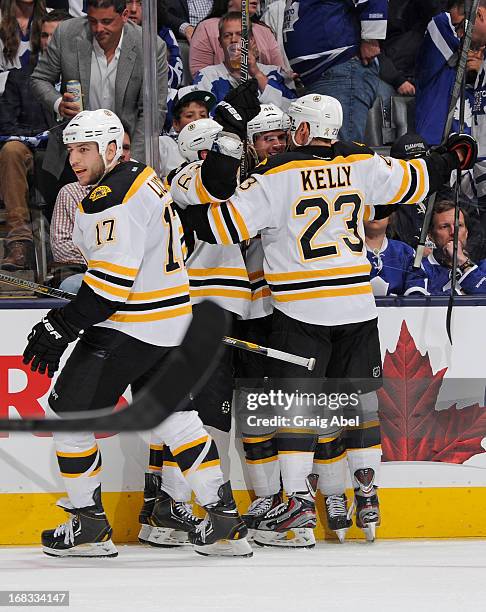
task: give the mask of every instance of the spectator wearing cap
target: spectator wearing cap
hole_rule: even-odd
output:
[[[219,22],[219,41],[224,54],[224,62],[214,66],[208,66],[197,73],[194,79],[194,84],[200,89],[211,92],[215,97],[217,102],[222,101],[230,90],[238,86],[241,76],[240,72],[241,30],[241,13],[231,12],[221,18]],[[288,108],[291,100],[296,97],[293,80],[286,75],[277,65],[265,65],[257,62],[258,52],[250,29],[250,40],[248,60],[249,75],[257,80],[259,92],[259,99],[261,104],[267,104],[272,103],[284,111]],[[231,51],[235,52],[233,57]]]
[[[221,2],[215,2],[212,13],[198,25],[191,40],[189,59],[189,64],[192,77],[198,72],[208,66],[217,65],[224,61],[224,53],[219,40],[219,19],[225,14],[231,12],[241,13],[241,0],[225,0]],[[258,0],[249,0],[249,13],[252,25],[252,33],[255,47],[258,51],[259,60],[262,64],[273,65],[286,70],[286,64],[273,31],[263,23],[258,21],[257,14],[259,6]]]
[[[435,246],[431,254],[422,262],[422,266],[428,279],[428,291],[432,295],[450,294],[451,288],[455,207],[452,201],[444,200],[438,202],[435,206],[430,228],[429,236]],[[459,212],[459,219],[456,279],[456,293],[460,295],[486,295],[486,260],[484,259],[475,264],[469,253],[469,227],[470,221],[467,212],[461,208]]]
[[[190,86],[179,89],[173,102],[172,111],[172,125],[171,134],[164,135],[159,137],[159,147],[161,166],[161,176],[164,177],[171,171],[179,166],[186,161],[181,155],[177,143],[177,136],[184,127],[191,122],[199,119],[208,118],[211,110],[215,104],[216,100],[213,94],[207,91],[197,89],[195,86]]]

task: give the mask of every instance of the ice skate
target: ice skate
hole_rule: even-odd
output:
[[[267,512],[263,518],[259,520],[253,532],[253,541],[260,546],[270,546],[294,548],[302,547],[311,548],[315,546],[314,530],[316,523],[315,497],[317,481],[317,475],[311,474],[307,479],[308,491],[295,493],[289,496],[288,501],[281,503]]]
[[[62,506],[72,515],[68,520],[53,530],[46,530],[42,532],[41,537],[44,553],[50,556],[63,557],[114,557],[119,554],[111,539],[112,531],[101,502],[101,489],[99,485],[93,495],[94,505],[82,508],[69,508],[67,504]]]
[[[325,498],[325,507],[327,519],[327,522],[329,529],[335,532],[340,542],[344,542],[346,534],[352,524],[352,520],[348,512],[346,495],[344,493],[339,495],[338,494],[326,496]]]
[[[282,495],[280,491],[279,493],[267,496],[257,498],[252,502],[247,511],[242,517],[249,530],[256,529],[260,520],[264,519],[266,514],[274,508],[282,503]]]
[[[356,525],[363,530],[367,541],[372,542],[375,540],[376,527],[380,525],[380,521],[379,502],[377,492],[377,486],[374,485],[375,473],[372,468],[364,468],[355,471],[354,477],[359,484],[359,488],[355,488]]]
[[[160,474],[149,473],[145,473],[144,500],[139,516],[140,529],[138,539],[142,543],[146,543],[152,529],[149,520],[153,510],[155,500],[161,489],[162,478],[161,478]]]
[[[202,555],[211,556],[235,556],[250,557],[254,554],[247,539],[248,529],[238,512],[233,496],[230,483],[226,482],[218,489],[219,502],[206,506],[207,515],[204,519],[189,536],[190,541],[194,544],[195,551]]]
[[[152,513],[149,519],[151,530],[146,540],[149,545],[156,547],[177,547],[190,544],[188,536],[188,532],[192,531],[203,521],[193,515],[191,506],[184,502],[177,502],[170,497],[165,491],[161,490],[155,500]]]

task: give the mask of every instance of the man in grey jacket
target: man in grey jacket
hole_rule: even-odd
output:
[[[47,109],[57,112],[60,120],[69,120],[82,110],[71,94],[65,91],[67,81],[74,80],[81,82],[82,102],[84,110],[109,109],[116,113],[125,124],[132,126],[132,156],[141,162],[145,162],[143,108],[143,68],[142,29],[129,21],[126,0],[88,0],[86,17],[72,19],[62,24],[56,31],[46,51],[42,56],[31,78],[34,92]],[[66,152],[62,142],[62,129],[54,129],[51,133],[43,165],[44,169],[59,179],[65,167]],[[157,73],[159,122],[161,129],[165,121],[167,93],[167,64],[165,43],[157,37]],[[61,82],[60,93],[55,86]]]

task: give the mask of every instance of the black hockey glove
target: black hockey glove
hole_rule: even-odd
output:
[[[31,364],[31,371],[37,371],[41,374],[45,374],[47,369],[47,374],[51,379],[54,374],[59,368],[60,358],[70,342],[72,342],[78,338],[79,330],[66,321],[63,315],[63,309],[51,309],[41,321],[34,326],[28,337],[28,343],[23,354],[23,364]]]
[[[246,139],[247,129],[248,122],[258,115],[260,111],[260,103],[258,97],[258,86],[255,78],[250,80],[229,91],[224,100],[217,105],[214,114],[215,120],[223,126],[224,131],[236,134],[243,140]]]
[[[458,153],[461,152],[464,157],[463,162],[457,161],[457,168],[464,170],[472,169],[477,160],[478,154],[478,145],[476,140],[471,136],[467,134],[451,133],[444,145],[436,148],[435,151],[439,153],[454,153],[458,158]]]

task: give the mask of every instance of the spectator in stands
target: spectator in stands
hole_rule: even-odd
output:
[[[444,128],[446,121],[453,87],[455,80],[457,63],[460,50],[461,40],[464,34],[464,0],[450,0],[448,4],[448,11],[441,13],[433,18],[428,25],[427,30],[418,54],[416,73],[416,131],[431,145],[437,145],[442,141]],[[472,120],[472,106],[474,102],[474,93],[472,88],[467,88],[466,115],[466,125],[470,131]],[[476,44],[485,44],[478,36],[483,27],[481,19],[476,19],[473,35],[473,39]],[[478,11],[482,14],[486,6],[486,0],[480,0],[480,7]],[[470,53],[470,60],[474,61],[476,53],[473,49]],[[452,130],[458,131],[458,122],[454,120]]]
[[[417,270],[413,269],[414,251],[410,246],[400,241],[389,239],[385,236],[390,217],[379,220],[368,221],[364,222],[366,240],[367,256],[371,266],[371,282],[374,295],[398,295],[427,294],[425,274],[422,269]]]
[[[174,35],[170,29],[166,27],[162,27],[158,33],[167,46],[168,72],[168,87],[176,89],[179,87],[182,81],[183,66],[178,43]],[[127,0],[128,19],[140,27],[142,24],[142,0]]]
[[[284,22],[286,6],[286,0],[275,0],[265,6],[265,10],[261,17],[261,21],[267,25],[271,29],[275,36],[284,62],[283,67],[287,72],[293,72],[285,52],[283,33]]]
[[[236,12],[241,14],[241,0],[225,0],[226,10],[222,10],[217,16],[213,14],[198,25],[191,40],[189,60],[191,74],[194,78],[196,73],[209,66],[220,64],[224,59],[224,55],[219,38],[219,21],[224,14]],[[258,0],[249,0],[249,11],[252,22],[252,31],[255,45],[258,50],[259,61],[263,64],[274,65],[285,70],[286,65],[274,34],[269,27],[255,19],[258,6]]]
[[[199,90],[193,85],[178,90],[172,109],[172,133],[164,135],[159,137],[159,147],[161,166],[161,176],[165,178],[170,171],[176,168],[186,161],[180,154],[177,142],[177,136],[184,127],[191,122],[199,119],[208,118],[211,110],[215,104],[216,100],[213,94],[207,91]]]
[[[200,89],[211,92],[218,102],[222,101],[230,89],[238,85],[240,78],[241,13],[231,12],[222,17],[219,22],[219,41],[224,54],[224,62],[214,66],[209,66],[197,73],[194,79],[194,84]],[[272,103],[283,110],[287,109],[291,99],[296,97],[293,81],[277,66],[271,65],[265,65],[257,62],[258,52],[250,27],[250,39],[248,65],[249,69],[249,75],[257,80],[259,91],[259,99],[262,104]],[[236,56],[230,57],[230,44],[235,52]]]
[[[429,235],[435,246],[433,251],[423,262],[423,267],[428,280],[428,290],[430,294],[437,295],[450,293],[451,287],[452,259],[453,253],[454,219],[454,202],[446,200],[437,203],[434,209]],[[461,209],[459,215],[458,256],[458,266],[456,272],[456,293],[461,294],[486,294],[486,260],[482,260],[477,264],[472,261],[469,255],[468,242],[468,231],[469,219],[465,210]]]
[[[29,0],[25,1],[9,0],[0,0],[0,95],[3,93],[9,69],[25,67],[30,63],[35,64],[40,48],[40,35],[42,19],[45,13],[45,0]]]
[[[41,58],[32,76],[34,91],[47,110],[54,110],[64,119],[72,119],[80,110],[79,104],[73,101],[73,96],[65,91],[66,81],[75,80],[80,81],[84,108],[91,110],[107,108],[115,112],[125,123],[133,128],[132,148],[134,157],[141,162],[145,161],[142,78],[143,73],[142,29],[129,21],[125,0],[88,0],[87,17],[75,18],[61,25],[56,31],[46,52]],[[51,132],[43,167],[58,179],[65,169],[67,154],[62,142],[62,129]],[[162,130],[166,111],[167,79],[166,45],[158,38],[157,49],[157,72],[159,125]],[[54,86],[61,79],[61,97]]]
[[[422,42],[425,31],[429,22],[441,9],[439,0],[389,0],[387,35],[382,45],[382,51],[379,58],[380,64],[380,76],[379,93],[389,117],[390,97],[396,95],[415,96],[415,66],[417,54]]]
[[[190,43],[195,29],[199,22],[206,18],[213,8],[213,0],[166,0],[165,6],[166,12],[164,19],[164,23],[176,34],[177,38],[185,39]]]
[[[88,194],[94,186],[83,186],[78,181],[62,186],[57,197],[50,227],[50,240],[54,263],[52,267],[53,278],[50,284],[72,294],[77,293],[81,285],[83,276],[87,268],[85,259],[74,243],[72,238],[76,211],[79,204]],[[125,130],[124,135],[122,161],[129,161],[131,157],[130,138],[126,125],[124,125]]]
[[[6,141],[0,151],[0,191],[6,210],[6,254],[1,264],[2,269],[11,271],[33,269],[33,240],[28,203],[29,192],[28,177],[33,168],[33,149],[45,144],[44,132],[54,124],[54,115],[43,108],[33,95],[30,78],[34,66],[29,63],[21,69],[14,69],[9,72],[5,90],[0,105],[0,139]],[[46,14],[43,19],[40,35],[40,52],[43,53],[47,47],[49,37],[60,22],[71,18],[67,12],[59,10]]]
[[[284,23],[284,41],[286,54],[292,68],[300,77],[309,93],[313,92],[337,98],[342,104],[344,116],[339,138],[346,140],[363,141],[367,120],[368,111],[375,101],[378,85],[378,62],[376,58],[380,53],[380,40],[385,39],[387,24],[387,0],[365,0],[358,2],[349,2],[341,0],[328,0],[324,3],[313,0],[300,0],[300,2],[288,3]]]

